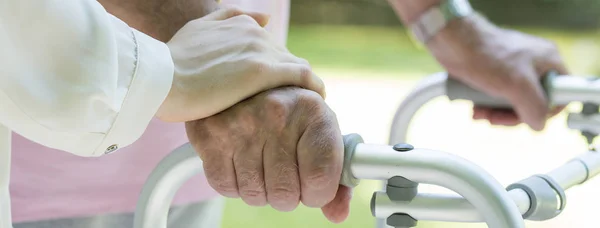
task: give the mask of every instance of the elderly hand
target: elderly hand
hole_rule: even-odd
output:
[[[311,90],[325,96],[324,83],[313,73],[307,61],[293,55],[284,47],[277,44],[263,27],[268,21],[268,16],[259,13],[247,12],[232,7],[219,10],[202,18],[188,22],[184,27],[179,30],[167,44],[171,51],[175,67],[174,81],[170,93],[158,111],[156,116],[164,121],[179,122],[201,119],[215,114],[245,99],[262,91],[282,86],[297,86]]]
[[[512,126],[523,122],[529,125],[533,130],[542,130],[548,117],[559,112],[561,108],[550,110],[542,87],[539,79],[548,72],[554,70],[561,74],[568,73],[555,46],[549,41],[515,31],[498,28],[479,16],[476,15],[452,22],[432,39],[427,45],[431,52],[452,76],[468,85],[494,96],[505,98],[513,104],[514,111],[510,110],[492,109],[484,107],[474,107],[474,119],[487,119],[493,124]]]
[[[222,112],[207,118],[185,123],[189,140],[204,162],[204,168],[209,184],[222,195],[235,198],[240,197],[250,206],[262,206],[268,204],[280,211],[290,211],[296,208],[300,201],[306,206],[320,208],[328,219],[333,222],[342,222],[348,215],[352,189],[339,185],[343,163],[343,141],[334,112],[327,106],[320,95],[308,90],[292,87],[286,87],[265,91]]]

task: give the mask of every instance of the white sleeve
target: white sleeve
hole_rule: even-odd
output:
[[[131,28],[122,21],[111,15],[95,0],[68,0],[0,0],[0,123],[26,138],[48,147],[65,151],[81,156],[100,156],[132,143],[140,137],[169,92],[173,78],[173,64],[170,52],[165,44]]]

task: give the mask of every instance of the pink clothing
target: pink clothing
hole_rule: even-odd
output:
[[[112,154],[98,158],[82,158],[65,152],[49,149],[29,141],[15,134],[13,140],[11,176],[10,188],[12,203],[12,217],[14,223],[40,220],[86,216],[109,213],[130,212],[134,211],[138,196],[147,177],[159,161],[174,149],[187,142],[183,124],[174,124],[153,120],[142,137],[132,145]],[[289,13],[289,0],[224,0],[223,3],[230,3],[271,14],[270,25],[266,28],[272,31],[279,42],[285,43]],[[175,205],[197,202],[218,196],[206,182],[204,176],[197,176],[183,186],[174,199]]]
[[[52,150],[31,142],[17,135],[13,139],[13,151],[10,189],[13,209],[13,222],[32,221],[59,218],[65,218],[109,213],[130,212],[134,210],[138,197],[145,180],[152,170],[161,159],[174,149],[187,142],[183,124],[164,123],[158,120],[153,120],[143,136],[132,145],[112,154],[98,158],[83,158],[60,151]],[[206,182],[204,176],[198,176],[185,184],[174,199],[174,204],[180,204],[196,202],[218,196]]]

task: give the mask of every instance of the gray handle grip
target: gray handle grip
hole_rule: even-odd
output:
[[[493,108],[510,108],[513,106],[505,99],[491,96],[478,90],[474,89],[459,81],[448,77],[446,84],[446,93],[447,97],[451,100],[467,100],[471,101],[476,105],[488,107]],[[547,98],[549,96],[549,88],[551,80],[557,75],[555,72],[550,72],[542,78],[541,83]]]
[[[471,101],[476,105],[488,107],[493,108],[510,108],[511,106],[509,102],[505,99],[493,97],[485,93],[479,91],[455,79],[448,78],[446,84],[446,95],[451,101],[456,100],[467,100]]]
[[[343,135],[344,147],[344,160],[343,169],[340,181],[340,184],[348,187],[353,188],[359,184],[360,180],[354,177],[351,170],[351,160],[354,154],[357,145],[364,142],[361,136],[357,134],[353,133],[354,134]]]

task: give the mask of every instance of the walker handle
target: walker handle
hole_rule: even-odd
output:
[[[364,143],[364,141],[360,135],[355,133],[343,135],[344,147],[344,161],[342,173],[340,181],[340,184],[348,187],[353,188],[359,184],[360,180],[353,176],[350,165],[352,158],[355,152],[355,149],[358,144]]]
[[[472,101],[474,105],[482,106],[492,108],[505,108],[509,109],[513,106],[504,98],[494,97],[473,88],[455,79],[448,77],[446,84],[446,93],[447,97],[451,100],[467,100]],[[549,98],[550,87],[552,79],[557,76],[557,72],[551,71],[542,78],[541,83],[547,98]]]

